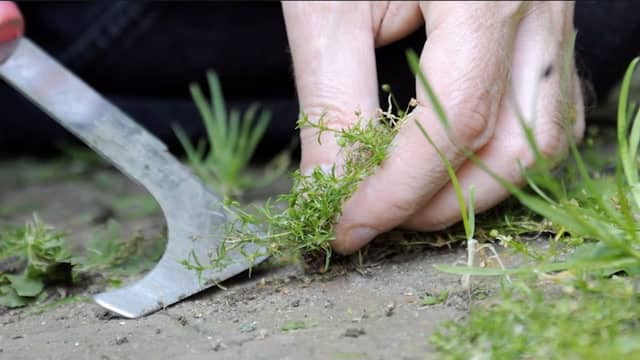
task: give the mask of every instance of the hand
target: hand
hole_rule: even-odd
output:
[[[470,147],[495,173],[516,184],[523,183],[519,165],[530,166],[535,161],[514,110],[514,102],[527,120],[532,121],[537,144],[545,156],[567,153],[567,131],[580,138],[584,130],[583,102],[573,59],[564,60],[570,49],[573,32],[573,2],[453,2],[425,1],[421,2],[282,2],[283,10],[292,54],[301,109],[314,119],[326,111],[328,125],[337,128],[347,127],[358,121],[354,113],[357,108],[368,118],[373,118],[379,105],[374,49],[407,36],[424,22],[428,39],[420,58],[420,65],[443,105],[458,145]],[[350,200],[346,202],[336,227],[336,240],[331,244],[339,253],[350,253],[363,246],[378,234],[398,226],[423,231],[442,229],[460,220],[459,207],[444,166],[433,147],[428,144],[413,121],[408,121],[399,132],[388,158],[376,173],[363,181]],[[479,212],[489,209],[508,196],[508,192],[483,171],[464,158],[440,124],[422,87],[418,85],[416,97],[419,103],[412,116],[420,122],[455,167],[463,190],[475,186],[475,210]],[[302,156],[301,167],[303,171],[340,162],[337,144],[328,136],[319,145],[314,129],[301,129]],[[566,129],[561,114],[567,105],[574,112],[573,129]]]
[[[10,41],[22,35],[24,28],[24,23],[21,15],[15,3],[8,1],[0,1],[0,44],[4,42]]]

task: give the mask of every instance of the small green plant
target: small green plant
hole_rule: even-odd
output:
[[[0,306],[16,308],[42,302],[44,307],[51,305],[46,289],[48,285],[62,285],[70,287],[89,277],[95,284],[98,279],[95,275],[100,274],[100,279],[104,279],[109,285],[116,286],[120,284],[120,277],[134,274],[150,269],[159,259],[163,251],[163,243],[155,242],[151,245],[143,244],[143,237],[137,236],[128,241],[123,241],[120,226],[114,221],[110,221],[104,229],[96,232],[87,244],[86,254],[75,256],[69,251],[66,242],[66,235],[43,223],[35,214],[32,220],[26,223],[25,226],[0,232]],[[53,303],[63,303],[62,299],[56,299]],[[85,297],[72,295],[78,300]]]
[[[289,168],[289,152],[284,152],[274,158],[263,176],[250,175],[247,171],[247,167],[268,126],[271,116],[269,111],[263,110],[257,115],[258,107],[254,105],[247,109],[242,116],[238,110],[227,111],[218,77],[214,71],[208,71],[207,76],[211,100],[207,101],[200,87],[194,83],[190,85],[190,91],[203,120],[206,130],[208,141],[201,140],[196,146],[189,139],[185,132],[178,126],[174,130],[185,151],[190,165],[203,180],[224,195],[233,197],[241,194],[245,190],[256,187],[266,186],[282,175]]]
[[[281,327],[281,331],[286,332],[305,329],[309,327],[312,324],[307,323],[306,321],[300,320],[287,320]]]
[[[52,228],[43,224],[35,214],[33,219],[23,227],[3,232],[0,237],[0,305],[12,308],[24,306],[37,300],[43,295],[45,284],[49,283],[70,282],[72,265],[71,257],[64,245],[64,234],[56,231]]]
[[[446,291],[444,291],[438,294],[429,294],[422,297],[421,301],[421,305],[426,306],[430,306],[443,303],[448,299],[449,293]]]
[[[74,271],[79,274],[95,273],[99,272],[112,283],[118,283],[118,277],[136,274],[151,269],[159,260],[164,250],[164,243],[160,241],[154,241],[150,244],[145,244],[145,239],[138,234],[127,240],[123,235],[120,224],[111,219],[104,227],[96,230],[87,244],[85,254],[74,258],[75,266]]]

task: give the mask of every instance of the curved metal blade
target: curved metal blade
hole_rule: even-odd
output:
[[[241,255],[233,253],[234,262],[222,270],[205,272],[200,279],[194,271],[187,269],[178,262],[194,255],[203,260],[211,257],[223,237],[224,225],[229,219],[222,206],[219,198],[213,194],[185,167],[170,154],[164,144],[25,37],[10,43],[0,45],[0,54],[6,48],[15,48],[6,61],[0,64],[0,76],[53,118],[131,178],[139,182],[155,197],[165,214],[168,228],[168,241],[165,253],[154,269],[138,282],[126,287],[96,295],[94,300],[103,307],[130,318],[142,316],[169,305],[237,274],[262,261],[266,257],[261,257],[251,264]],[[255,252],[260,249],[244,249]]]

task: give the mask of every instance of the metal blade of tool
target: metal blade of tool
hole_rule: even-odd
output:
[[[144,186],[157,200],[165,215],[168,229],[168,241],[164,255],[154,269],[139,281],[123,288],[95,295],[95,301],[102,306],[125,317],[134,318],[145,315],[172,304],[237,274],[262,261],[266,257],[260,257],[252,264],[241,254],[230,254],[233,260],[224,269],[204,272],[200,279],[195,271],[186,269],[179,261],[195,256],[204,262],[215,254],[215,249],[224,236],[224,224],[230,220],[230,215],[224,212],[220,198],[212,193],[184,166],[169,153],[165,145],[93,89],[26,38],[22,38],[0,45],[0,54],[11,51],[11,55],[0,66],[0,77],[17,89],[41,109],[109,161],[124,173]],[[248,248],[244,250],[255,252],[258,248]]]

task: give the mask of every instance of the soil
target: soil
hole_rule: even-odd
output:
[[[307,275],[300,264],[264,267],[249,279],[246,273],[224,283],[227,290],[214,288],[144,318],[132,320],[117,317],[91,302],[74,302],[35,314],[23,309],[0,312],[0,359],[212,359],[413,359],[436,358],[427,340],[438,324],[463,317],[468,309],[466,291],[462,290],[458,277],[442,273],[433,268],[433,264],[450,264],[464,258],[464,250],[457,246],[438,249],[424,247],[386,257],[360,271],[347,269],[323,275]],[[39,178],[35,181],[18,176],[16,170],[30,167],[16,161],[0,162],[0,224],[22,224],[35,210],[44,222],[68,231],[75,248],[81,249],[96,225],[114,213],[110,206],[114,199],[144,194],[144,190],[113,170],[105,168],[69,176]],[[142,233],[146,238],[157,239],[164,230],[164,221],[160,213],[132,219],[116,217],[127,233]],[[449,298],[442,304],[422,306],[422,296],[449,291]],[[284,183],[269,191],[283,191],[288,185]],[[85,292],[99,291],[90,287]]]

